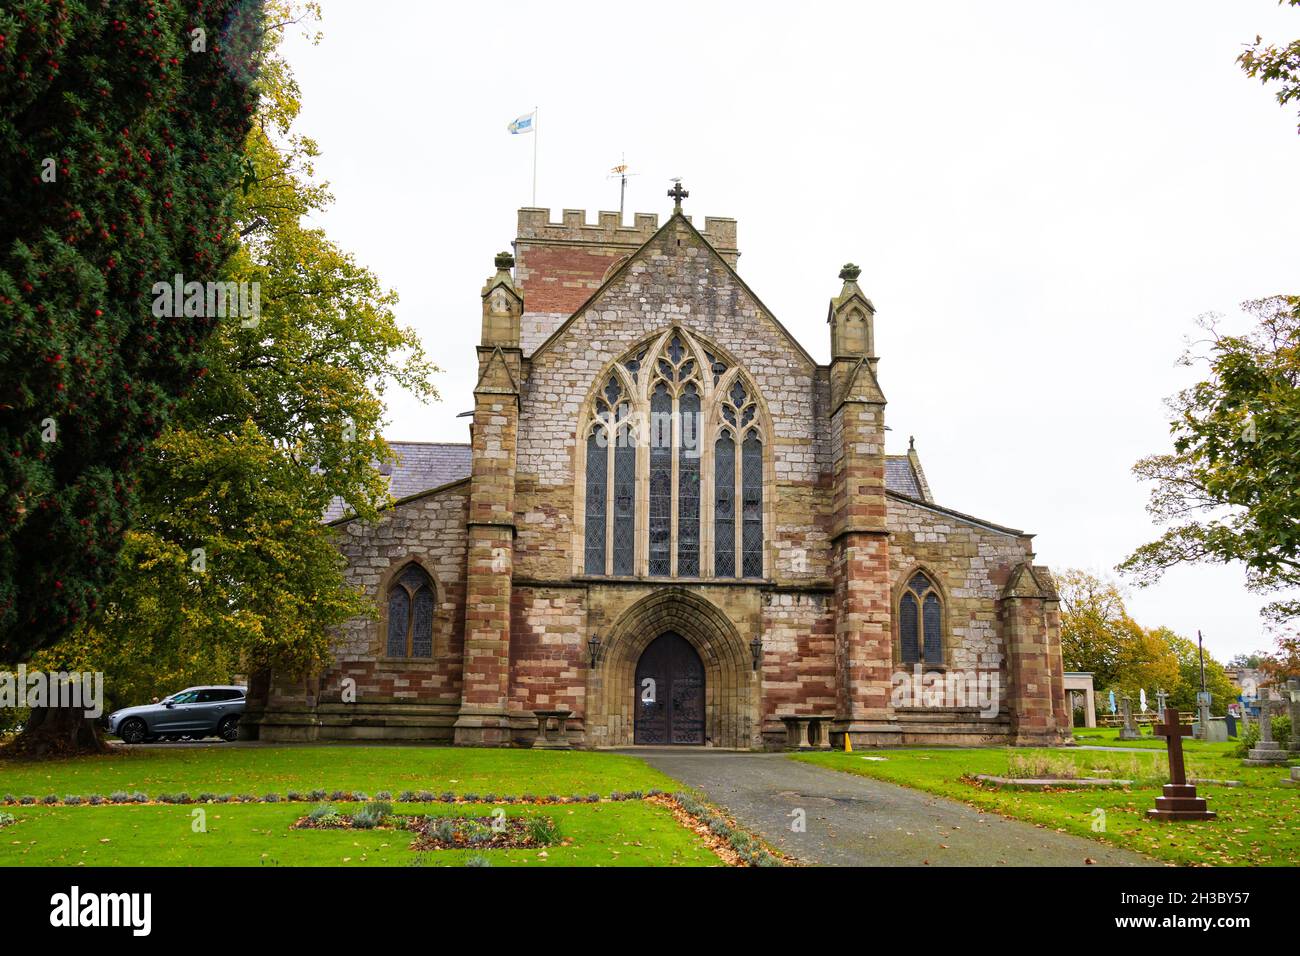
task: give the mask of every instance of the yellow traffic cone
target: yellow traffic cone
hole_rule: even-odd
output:
[[[849,753],[853,752],[850,735],[846,730],[844,736],[844,752]]]

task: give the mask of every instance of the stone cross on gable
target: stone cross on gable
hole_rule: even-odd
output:
[[[684,189],[681,182],[677,181],[672,188],[667,192],[667,196],[673,199],[675,204],[674,212],[680,212],[682,200],[689,197],[689,192]]]
[[[1178,710],[1170,707],[1164,711],[1164,724],[1153,726],[1153,733],[1167,738],[1167,747],[1171,784],[1186,784],[1186,776],[1182,744],[1181,740],[1183,736],[1191,736],[1192,730],[1180,723]]]

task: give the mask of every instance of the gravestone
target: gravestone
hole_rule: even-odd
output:
[[[1300,679],[1292,679],[1288,684],[1289,711],[1291,728],[1288,750],[1293,757],[1300,756]],[[1293,771],[1293,777],[1297,776]]]
[[[1157,715],[1163,714],[1167,707],[1168,693],[1162,690],[1158,690],[1156,695],[1157,699],[1157,704],[1156,711]]]
[[[1138,740],[1142,738],[1134,721],[1131,697],[1125,696],[1120,700],[1123,717],[1123,723],[1118,736],[1119,740]]]
[[[1261,695],[1258,700],[1260,734],[1256,747],[1250,750],[1243,763],[1249,766],[1264,766],[1284,764],[1290,759],[1287,751],[1283,749],[1272,739],[1271,712],[1274,702]]]
[[[1211,717],[1211,695],[1207,692],[1197,692],[1197,712],[1198,716],[1196,737],[1201,740],[1208,741],[1212,739],[1210,727]],[[1226,732],[1222,738],[1226,741]]]
[[[1195,785],[1187,783],[1182,746],[1182,737],[1191,735],[1191,728],[1181,725],[1178,711],[1172,707],[1164,710],[1164,724],[1153,727],[1155,735],[1166,737],[1170,774],[1170,783],[1163,786],[1163,794],[1155,800],[1156,808],[1148,810],[1148,818],[1167,821],[1215,819],[1216,813],[1208,809],[1206,798],[1198,797]]]

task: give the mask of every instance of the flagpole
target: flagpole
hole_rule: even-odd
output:
[[[532,187],[532,206],[536,208],[537,159],[538,141],[540,134],[539,111],[539,107],[535,105],[533,123],[534,147],[533,180]]]

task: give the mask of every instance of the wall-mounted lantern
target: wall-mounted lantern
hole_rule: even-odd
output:
[[[590,668],[594,670],[596,668],[600,658],[601,642],[598,635],[593,634],[588,643],[589,652]]]
[[[755,637],[750,641],[750,646],[752,661],[752,666],[754,671],[758,670],[761,662],[763,646],[762,641],[760,637]]]

